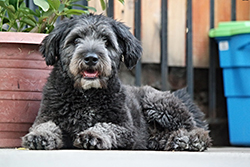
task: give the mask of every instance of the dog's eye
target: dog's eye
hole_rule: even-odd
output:
[[[108,41],[105,41],[105,46],[106,48],[110,45]]]
[[[75,46],[76,45],[80,43],[80,39],[78,38],[77,37],[74,41]]]

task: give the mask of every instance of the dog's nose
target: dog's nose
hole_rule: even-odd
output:
[[[84,61],[86,65],[93,66],[97,64],[99,59],[98,57],[99,56],[93,53],[89,53],[84,56]]]

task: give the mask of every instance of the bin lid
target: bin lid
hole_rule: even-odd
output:
[[[231,36],[235,35],[242,34],[250,33],[250,21],[233,21],[229,22],[223,22],[219,23],[218,28],[212,29],[209,32],[209,37],[213,37],[211,38],[218,37],[222,37]]]

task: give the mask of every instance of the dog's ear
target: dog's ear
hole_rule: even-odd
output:
[[[49,35],[44,38],[40,47],[40,51],[45,59],[47,65],[54,65],[60,57],[60,45],[64,42],[62,42],[67,34],[69,30],[68,23],[68,21],[62,21],[62,23],[56,26],[56,27]]]
[[[122,23],[117,21],[113,21],[112,24],[113,30],[115,33],[118,39],[119,47],[121,48],[124,58],[124,62],[127,67],[127,68],[131,69],[135,66],[137,62],[140,58],[142,53],[142,48],[139,40],[138,40],[133,36],[129,30],[129,28]]]

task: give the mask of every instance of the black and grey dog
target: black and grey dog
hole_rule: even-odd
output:
[[[101,15],[84,15],[66,20],[56,27],[42,42],[41,51],[46,61],[47,65],[53,65],[54,67],[43,90],[43,97],[38,115],[28,134],[22,138],[22,143],[23,147],[31,149],[49,149],[71,148],[94,149],[138,149],[161,150],[185,150],[202,151],[207,149],[210,145],[211,141],[206,123],[203,119],[203,115],[196,105],[192,102],[184,89],[171,93],[158,91],[148,86],[140,87],[126,86],[121,83],[118,77],[118,71],[120,62],[124,62],[126,66],[130,69],[136,64],[141,55],[142,49],[139,41],[130,33],[128,28],[122,23]]]

